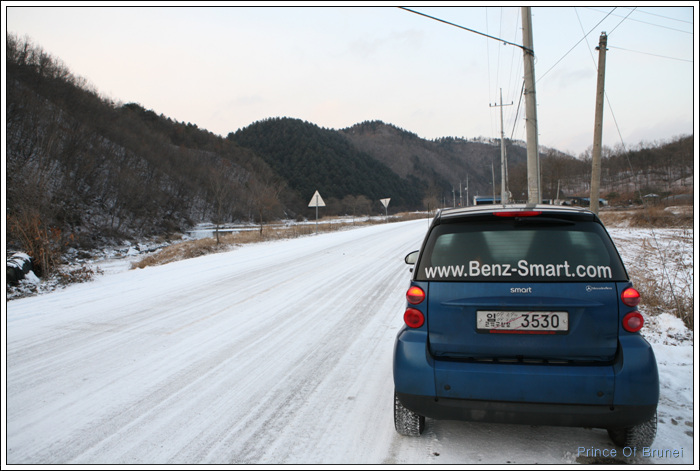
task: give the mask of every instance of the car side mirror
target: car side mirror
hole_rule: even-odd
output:
[[[415,265],[416,261],[417,262],[419,251],[414,251],[405,256],[405,263],[411,265]]]

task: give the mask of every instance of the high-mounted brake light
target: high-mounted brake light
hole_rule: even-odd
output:
[[[623,327],[626,331],[631,332],[638,332],[642,328],[644,324],[644,320],[641,314],[635,311],[636,312],[631,312],[626,315],[625,316],[622,321]]]
[[[417,286],[411,286],[406,293],[406,297],[409,303],[415,305],[420,304],[425,298],[425,293],[421,287]]]
[[[493,213],[494,216],[503,217],[529,217],[541,215],[543,213],[540,211],[499,211]]]
[[[621,299],[624,304],[631,307],[634,307],[638,305],[640,301],[640,293],[635,289],[630,287],[624,290],[621,295]]]
[[[421,327],[424,323],[425,319],[423,314],[420,310],[413,308],[407,308],[404,314],[404,321],[408,327],[417,328]]]

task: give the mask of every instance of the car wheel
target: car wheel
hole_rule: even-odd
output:
[[[423,432],[425,425],[425,417],[417,414],[404,407],[395,394],[394,397],[394,418],[395,428],[398,433],[405,436],[418,437]]]
[[[655,413],[653,417],[647,421],[631,427],[623,429],[608,429],[608,433],[614,444],[620,447],[635,447],[639,448],[650,447],[654,441],[657,429],[657,414]]]

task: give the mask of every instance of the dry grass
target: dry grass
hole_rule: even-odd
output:
[[[641,209],[624,211],[615,210],[601,211],[600,216],[606,226],[613,227],[667,228],[693,228],[693,206],[677,206],[668,208],[656,207],[649,207],[645,209]]]
[[[317,232],[321,233],[338,231],[350,228],[385,223],[384,219],[373,219],[359,218],[354,222],[342,222],[329,218],[322,218],[318,223],[298,224],[286,226],[276,225],[264,226],[262,234],[259,229],[243,231],[234,233],[221,233],[219,245],[214,237],[182,242],[165,247],[159,251],[131,264],[132,269],[166,264],[176,261],[198,257],[214,253],[229,251],[239,245],[308,236]],[[429,217],[424,213],[402,213],[390,216],[390,222],[396,222]]]
[[[631,273],[634,280],[635,288],[642,293],[643,304],[646,312],[652,315],[657,315],[665,312],[670,313],[682,320],[688,329],[694,330],[693,307],[693,299],[692,290],[689,295],[687,290],[682,289],[680,290],[676,289],[674,294],[669,291],[669,285],[657,279],[648,277],[643,273]]]
[[[694,307],[693,234],[691,230],[684,229],[670,234],[659,234],[641,240],[638,246],[634,248],[637,255],[634,260],[626,261],[627,268],[636,288],[642,295],[642,300],[645,311],[650,314],[655,315],[665,312],[670,313],[681,319],[691,331],[694,326]]]
[[[636,288],[642,293],[642,300],[645,310],[653,315],[668,312],[681,319],[688,328],[692,330],[694,326],[693,243],[693,206],[666,207],[652,206],[645,209],[622,211],[601,211],[600,216],[606,226],[648,229],[679,229],[670,235],[662,231],[652,231],[651,236],[643,239],[635,249],[637,255],[633,261],[626,261],[627,268]]]
[[[221,237],[222,241],[219,245],[214,238],[209,238],[183,242],[167,246],[160,250],[152,254],[148,255],[139,261],[131,264],[131,269],[161,265],[180,260],[188,259],[223,251],[229,250],[231,244],[224,241],[225,237]]]

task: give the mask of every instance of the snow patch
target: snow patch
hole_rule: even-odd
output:
[[[669,313],[663,313],[656,316],[645,316],[645,324],[642,330],[642,334],[650,343],[655,344],[679,346],[682,345],[693,345],[693,332],[686,327],[682,320]]]

